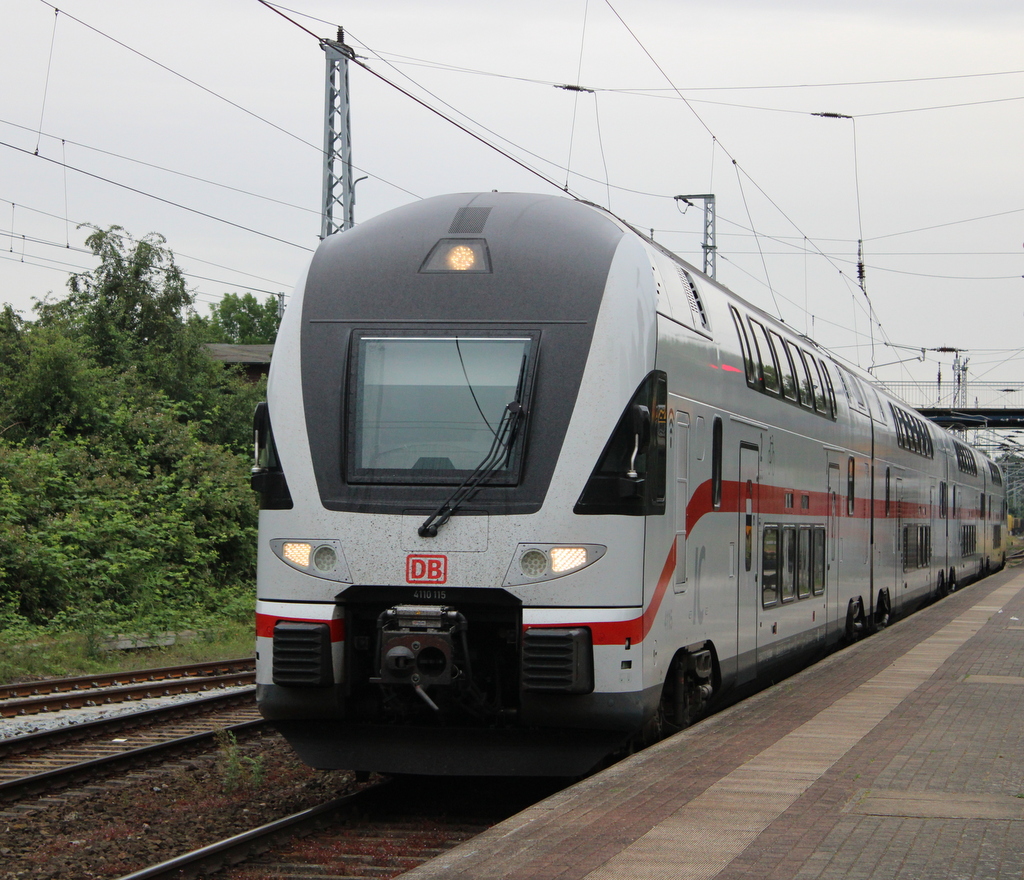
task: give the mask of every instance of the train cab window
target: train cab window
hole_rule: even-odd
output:
[[[754,341],[760,362],[765,391],[774,394],[781,394],[781,387],[779,369],[767,331],[763,325],[753,319],[749,319],[753,334]]]
[[[622,414],[574,508],[576,514],[660,515],[665,513],[666,504],[667,432],[667,377],[663,371],[651,371],[640,385]]]
[[[783,396],[792,401],[797,401],[797,380],[794,366],[781,336],[771,329],[769,332],[778,360],[781,373],[781,383]]]
[[[777,604],[779,597],[779,536],[780,530],[778,526],[766,526],[763,533],[762,542],[762,574],[761,581],[762,603],[763,607],[769,607]]]
[[[796,531],[795,527],[787,526],[781,532],[782,541],[779,576],[781,600],[785,603],[793,601],[796,597],[796,580],[797,558]]]
[[[826,555],[825,551],[826,541],[826,531],[824,527],[814,527],[812,537],[812,561],[811,566],[812,590],[815,595],[823,595],[825,588]]]
[[[384,336],[369,332],[354,334],[348,398],[347,477],[352,483],[418,484],[460,484],[482,467],[489,469],[488,483],[513,486],[518,482],[523,446],[522,414],[528,412],[533,368],[540,336],[532,331],[519,334],[458,336],[417,334]]]
[[[807,598],[811,592],[812,564],[811,543],[811,528],[799,528],[797,546],[797,592],[798,598]]]

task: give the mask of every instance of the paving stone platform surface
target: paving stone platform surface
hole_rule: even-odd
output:
[[[584,880],[683,880],[689,878],[791,880],[893,880],[897,878],[1024,878],[1024,570],[1016,567],[988,577],[671,738],[541,802],[444,855],[402,876],[408,880]]]

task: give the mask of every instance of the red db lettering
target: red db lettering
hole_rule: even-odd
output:
[[[407,556],[406,575],[407,583],[445,584],[447,579],[447,557],[442,555],[411,554]]]

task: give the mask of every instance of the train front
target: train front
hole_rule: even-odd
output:
[[[634,732],[650,711],[634,629],[642,612],[645,469],[653,432],[654,293],[639,241],[604,213],[564,198],[494,193],[437,197],[396,210],[324,241],[289,303],[274,352],[267,403],[256,412],[257,460],[252,483],[261,497],[257,610],[258,704],[306,762],[316,767],[401,773],[572,775],[585,772]]]

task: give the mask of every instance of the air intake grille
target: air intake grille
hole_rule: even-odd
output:
[[[681,267],[676,267],[683,285],[691,311],[695,326],[704,329],[708,329],[708,322],[706,313],[695,283],[692,276],[685,270]]]
[[[328,624],[299,622],[278,622],[273,629],[273,681],[275,685],[291,687],[316,687],[327,686],[333,684],[330,632]]]
[[[521,689],[531,692],[581,694],[592,693],[594,685],[592,640],[589,627],[571,628],[535,628],[526,630],[523,639]]]
[[[449,229],[449,234],[481,234],[492,207],[465,207],[458,209]]]

